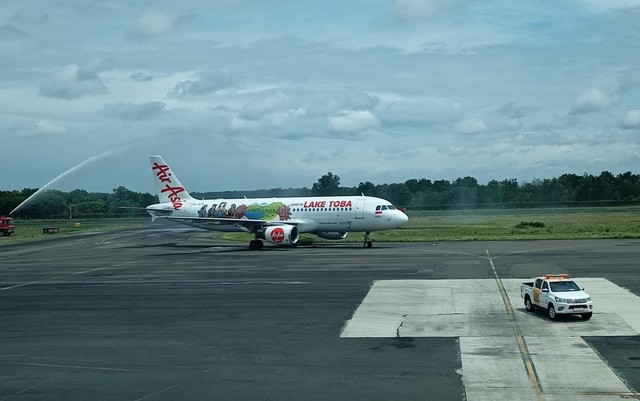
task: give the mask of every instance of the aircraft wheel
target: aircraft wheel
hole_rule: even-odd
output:
[[[363,245],[366,248],[372,248],[372,242],[370,241],[365,241]]]
[[[262,241],[258,240],[251,240],[249,244],[249,248],[252,250],[256,250],[262,248],[263,244]]]

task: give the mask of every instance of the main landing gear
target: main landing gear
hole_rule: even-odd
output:
[[[249,246],[250,249],[253,250],[261,249],[263,246],[264,245],[262,241],[257,239],[250,241]]]
[[[370,232],[371,231],[365,231],[364,233],[363,231],[364,241],[363,246],[366,248],[372,248],[372,241],[370,241],[370,236],[369,238]]]

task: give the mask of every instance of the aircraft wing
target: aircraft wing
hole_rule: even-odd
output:
[[[199,217],[190,217],[166,216],[165,218],[172,220],[180,220],[192,222],[205,223],[215,227],[216,225],[223,226],[228,226],[243,227],[253,232],[262,227],[275,226],[292,225],[297,226],[303,222],[295,220],[285,221],[270,221],[250,219],[242,218],[243,219],[231,218]]]

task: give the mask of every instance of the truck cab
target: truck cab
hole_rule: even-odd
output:
[[[560,315],[579,314],[583,319],[587,320],[592,317],[593,309],[592,299],[590,295],[585,292],[583,287],[579,285],[566,274],[547,274],[540,277],[536,277],[534,281],[522,283],[521,288],[521,296],[524,300],[525,307],[528,311],[532,311],[537,308],[546,309],[549,317],[554,320]]]
[[[0,216],[0,236],[9,236],[13,234],[14,233],[14,229],[15,227],[13,223],[13,219],[9,217],[4,217]]]

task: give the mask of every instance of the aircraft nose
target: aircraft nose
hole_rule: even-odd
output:
[[[405,224],[407,221],[408,223],[408,217],[405,212],[401,211],[398,211],[396,218],[396,220],[401,224]]]

